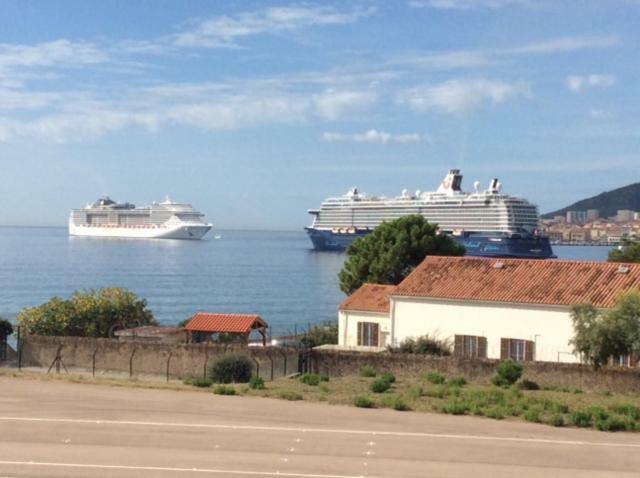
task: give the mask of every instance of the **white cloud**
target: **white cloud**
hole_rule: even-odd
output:
[[[180,33],[173,37],[173,43],[178,46],[215,48],[236,46],[236,40],[245,37],[266,33],[278,33],[295,31],[303,28],[317,26],[347,24],[356,22],[360,19],[375,13],[373,8],[356,8],[349,11],[340,11],[333,7],[327,6],[291,6],[289,7],[273,7],[257,12],[242,13],[234,16],[221,16],[202,21],[193,30]]]
[[[620,44],[620,39],[616,36],[594,36],[592,37],[565,37],[555,38],[544,41],[536,42],[513,48],[502,50],[502,53],[511,54],[547,54],[571,52],[588,49],[599,49],[612,47]]]
[[[528,0],[409,0],[409,5],[415,8],[429,8],[445,10],[460,10],[483,9],[498,9],[513,6],[529,5],[532,3]]]
[[[312,100],[316,114],[321,117],[328,120],[335,120],[347,113],[352,112],[365,110],[373,105],[377,99],[377,94],[373,91],[358,91],[354,90],[342,91],[335,91],[330,89],[318,94],[313,95]]]
[[[429,137],[415,133],[394,134],[371,129],[363,133],[346,134],[342,133],[328,132],[323,133],[322,140],[329,142],[348,142],[363,143],[386,144],[391,143],[406,144],[429,143]]]
[[[571,75],[566,78],[566,85],[572,92],[577,93],[581,92],[584,89],[594,87],[606,88],[614,85],[616,81],[615,75],[605,74],[591,74],[586,76],[575,75]]]
[[[81,65],[102,63],[108,60],[108,56],[95,45],[87,42],[73,42],[63,39],[31,45],[0,44],[0,70],[15,67],[32,67],[61,65]]]
[[[529,85],[525,83],[509,83],[501,81],[478,79],[476,80],[450,80],[440,84],[419,86],[402,92],[397,98],[399,103],[408,105],[412,109],[419,112],[436,111],[452,114],[463,113],[476,108],[487,102],[497,104],[520,97],[531,97]]]

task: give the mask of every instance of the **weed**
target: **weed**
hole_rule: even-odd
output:
[[[413,385],[415,386],[411,386],[407,391],[407,394],[410,399],[415,400],[419,399],[423,394],[424,393],[422,387],[418,385]]]
[[[455,378],[451,378],[446,382],[451,386],[458,387],[462,387],[466,385],[467,383],[466,379],[463,377],[453,377]]]
[[[608,416],[605,418],[596,418],[595,427],[599,430],[604,431],[608,431],[613,432],[626,430],[628,427],[628,422],[618,417],[612,416]]]
[[[287,390],[280,392],[280,398],[290,401],[299,401],[304,399],[303,395],[297,392],[288,390]]]
[[[249,382],[249,388],[255,390],[260,390],[265,389],[265,384],[264,380],[260,377],[255,376],[257,377],[252,377]]]
[[[553,414],[550,418],[548,423],[553,426],[557,427],[561,427],[565,426],[565,421],[563,415],[559,413]]]
[[[213,383],[212,379],[206,378],[196,378],[191,380],[191,385],[202,388],[206,388],[211,386]]]
[[[518,383],[518,387],[522,390],[539,390],[540,386],[535,382],[527,379],[524,379]]]
[[[494,406],[496,407],[491,407],[483,410],[486,417],[494,419],[504,419],[507,414],[505,408],[500,406]]]
[[[299,380],[303,383],[312,386],[317,386],[321,382],[321,378],[320,375],[311,373],[305,373],[300,376]]]
[[[390,383],[395,383],[396,379],[396,378],[393,373],[389,372],[386,372],[381,375],[381,379],[382,379],[389,382]]]
[[[403,400],[399,397],[397,397],[394,401],[392,407],[394,410],[399,411],[406,411],[410,410],[410,408],[408,404]]]
[[[541,411],[537,408],[532,408],[524,412],[523,417],[526,421],[537,423],[540,423],[541,421],[540,415]]]
[[[329,386],[325,383],[321,383],[319,386],[319,390],[323,393],[329,393],[330,391]]]
[[[464,415],[470,410],[468,405],[464,401],[454,401],[448,402],[442,405],[441,410],[444,413],[455,415]]]
[[[591,414],[587,411],[580,410],[574,412],[571,416],[571,422],[574,426],[584,428],[588,428],[592,426],[593,418]]]
[[[387,391],[391,387],[391,383],[381,378],[380,378],[372,382],[370,386],[371,391],[375,393],[382,393]]]
[[[356,407],[363,408],[373,408],[374,406],[374,402],[369,397],[365,396],[356,396],[354,400],[354,404]]]
[[[377,375],[376,370],[371,366],[367,365],[360,368],[360,376],[365,377],[370,377],[368,378],[374,377]]]
[[[516,383],[521,377],[523,370],[523,366],[521,364],[509,359],[498,364],[496,368],[496,373],[491,380],[494,385],[504,387],[510,386]]]
[[[430,372],[426,374],[425,379],[429,382],[433,384],[444,384],[445,382],[445,377],[441,374],[437,372]]]
[[[217,385],[214,389],[214,394],[221,395],[236,395],[236,391],[234,387],[229,385]]]

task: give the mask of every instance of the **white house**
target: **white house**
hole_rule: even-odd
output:
[[[432,256],[427,258],[399,286],[364,285],[341,304],[339,314],[339,345],[373,350],[390,345],[397,345],[407,338],[428,335],[450,340],[454,345],[454,353],[459,356],[564,362],[576,362],[580,359],[573,353],[570,342],[574,332],[570,316],[571,305],[587,302],[602,310],[611,307],[619,294],[640,287],[640,264],[550,260],[498,259]]]

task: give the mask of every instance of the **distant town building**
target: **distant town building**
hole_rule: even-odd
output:
[[[586,212],[586,220],[589,221],[594,221],[599,219],[600,215],[599,210],[597,209],[588,209]]]
[[[619,222],[629,222],[634,220],[634,211],[630,210],[618,210],[616,216],[616,221]]]
[[[567,211],[566,216],[566,221],[571,224],[582,224],[586,222],[587,218],[587,212],[585,211]]]
[[[621,293],[640,287],[640,264],[627,264],[554,260],[550,261],[429,256],[398,286],[365,284],[344,301],[339,307],[339,346],[365,350],[379,350],[388,345],[397,346],[407,339],[427,335],[451,341],[457,356],[497,359],[533,360],[555,362],[579,362],[570,344],[574,334],[570,313],[572,306],[579,303],[590,303],[600,309],[610,308]]]

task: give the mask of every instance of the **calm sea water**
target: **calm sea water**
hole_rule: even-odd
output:
[[[336,320],[338,305],[345,296],[339,291],[337,275],[344,261],[344,254],[313,251],[304,232],[242,231],[215,231],[223,238],[194,241],[105,239],[68,237],[66,228],[36,228],[0,227],[0,316],[13,318],[21,308],[40,304],[53,296],[68,297],[74,290],[115,286],[127,287],[146,300],[160,323],[173,325],[199,311],[258,313],[272,326],[272,334],[284,334],[326,320]],[[608,250],[604,247],[558,246],[553,248],[560,258],[596,260],[605,260]]]

